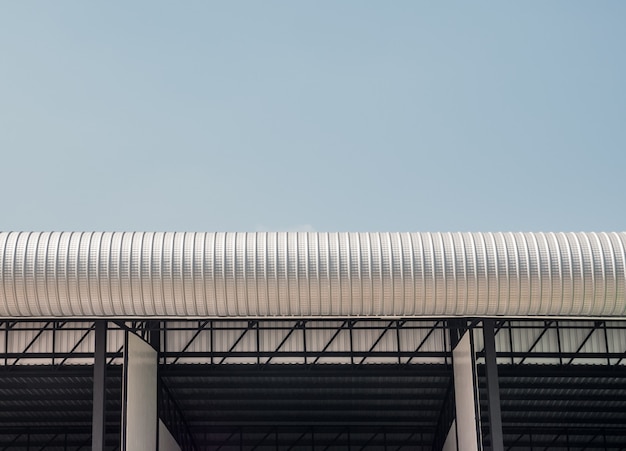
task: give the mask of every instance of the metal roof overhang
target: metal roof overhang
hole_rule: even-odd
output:
[[[331,366],[273,365],[267,368],[248,365],[171,365],[160,368],[163,382],[183,413],[197,449],[285,449],[295,445],[310,449],[432,449],[448,398],[447,392],[452,380],[449,367],[442,365],[370,365],[359,367],[341,365]],[[626,443],[625,415],[626,395],[626,373],[623,368],[528,365],[503,365],[499,367],[503,425],[506,449],[623,449]],[[92,367],[79,365],[71,367],[21,367],[1,368],[3,409],[0,413],[0,446],[9,449],[84,449],[90,445],[91,423]],[[121,392],[121,368],[110,365],[107,370],[107,449],[114,450],[119,443]],[[481,419],[485,444],[489,443],[487,406],[481,401]],[[486,391],[483,367],[479,366],[478,377],[482,400]]]
[[[305,318],[352,317],[369,318],[454,317],[533,317],[604,318],[623,317],[626,313],[626,233],[211,233],[1,232],[0,237],[0,318]]]

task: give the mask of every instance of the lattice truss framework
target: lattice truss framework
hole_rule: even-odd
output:
[[[109,322],[107,346],[109,422],[119,425],[119,404],[125,332],[129,330],[153,342],[157,336],[162,374],[159,409],[162,418],[185,449],[203,449],[207,446],[225,450],[238,449],[243,442],[245,449],[280,449],[324,443],[329,450],[358,444],[357,449],[430,449],[441,443],[452,415],[453,401],[451,379],[446,379],[451,363],[450,329],[460,324],[442,320],[378,320],[339,319],[331,321],[306,320],[288,321],[240,321],[230,320]],[[423,404],[440,400],[434,408],[436,422],[431,430],[403,426],[403,430],[382,425],[373,429],[365,425],[341,426],[324,432],[313,426],[294,431],[285,426],[230,426],[219,431],[198,433],[188,421],[178,387],[168,385],[168,376],[181,374],[177,369],[194,368],[200,364],[225,371],[237,367],[257,368],[260,375],[283,365],[312,368],[363,367],[377,377],[376,367],[441,368],[427,384],[439,392],[423,399]],[[565,444],[591,449],[619,449],[626,437],[626,431],[621,425],[586,425],[582,419],[578,427],[528,426],[526,419],[536,415],[557,414],[562,407],[522,405],[527,399],[531,403],[534,395],[524,390],[535,373],[528,368],[542,368],[545,378],[541,389],[558,390],[571,368],[580,373],[580,380],[568,382],[582,403],[577,409],[620,416],[623,395],[615,396],[611,388],[626,389],[623,375],[626,362],[626,321],[510,320],[496,320],[495,340],[502,388],[509,393],[503,401],[503,413],[511,419],[504,427],[506,450],[526,449],[530,446],[552,447]],[[18,386],[21,375],[40,375],[41,388],[56,387],[55,396],[62,400],[65,389],[72,389],[76,405],[86,409],[91,402],[90,367],[93,363],[95,346],[95,322],[59,320],[55,321],[0,321],[0,374],[5,383],[0,389],[0,395],[5,407],[20,412],[21,398],[3,392],[5,387]],[[42,422],[36,431],[0,425],[0,450],[26,446],[33,449],[86,449],[91,444],[89,418],[80,413],[63,413],[77,423],[69,430],[45,423],[53,413],[42,404],[30,417]],[[480,318],[460,322],[472,330],[478,367],[483,366],[485,358]],[[118,431],[113,430],[106,438],[111,450],[117,449]],[[620,376],[606,385],[595,380],[613,373]],[[484,376],[478,371],[478,385],[482,394]],[[54,378],[60,374],[67,378],[55,385]],[[555,393],[557,402],[564,394]],[[588,389],[597,391],[586,395]]]
[[[108,364],[122,364],[124,330],[129,329],[144,335],[159,329],[161,345],[160,358],[162,364],[338,364],[407,364],[446,363],[450,356],[448,326],[445,320],[401,320],[377,321],[352,319],[332,321],[301,320],[297,321],[242,321],[220,320],[155,322],[110,322],[107,339]],[[570,321],[560,320],[526,321],[502,320],[496,322],[496,346],[499,364],[571,364],[626,365],[626,321]],[[0,326],[0,366],[29,365],[61,365],[92,364],[94,349],[94,322],[54,321],[39,322],[23,321],[1,321]],[[482,357],[482,335],[477,327],[474,334],[479,365]],[[479,319],[468,324],[479,325]]]

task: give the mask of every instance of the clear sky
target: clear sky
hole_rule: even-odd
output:
[[[267,230],[366,231],[607,231],[626,230],[626,1],[475,2],[357,1],[85,2],[77,1],[7,1],[0,3],[0,230],[47,230],[244,231]]]

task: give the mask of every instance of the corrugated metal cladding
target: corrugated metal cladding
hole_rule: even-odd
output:
[[[626,315],[625,288],[626,233],[130,233],[38,233],[12,232],[0,234],[0,316],[5,318],[26,317],[398,317],[443,316],[520,316],[617,317]]]

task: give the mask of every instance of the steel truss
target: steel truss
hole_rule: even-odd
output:
[[[596,365],[617,366],[625,364],[626,352],[626,321],[575,321],[555,320],[535,321],[501,320],[496,322],[495,333],[498,364],[522,365],[530,363],[545,364],[570,365],[576,364],[585,365],[591,364]],[[477,341],[481,343],[477,357],[484,358],[484,349],[481,335],[477,335]]]
[[[283,359],[289,359],[289,363],[315,364],[322,363],[347,363],[360,365],[370,363],[393,363],[404,364],[421,363],[420,359],[433,363],[450,356],[446,346],[446,325],[444,321],[395,320],[382,322],[355,320],[346,320],[338,322],[304,321],[247,321],[131,322],[109,322],[107,357],[110,364],[121,364],[123,345],[123,330],[130,330],[147,339],[150,333],[159,332],[161,339],[160,359],[162,364],[193,363],[224,364],[233,363],[253,363],[262,364],[285,363]],[[91,363],[94,355],[94,323],[61,321],[35,322],[2,321],[0,325],[0,359],[4,366],[35,363],[56,366],[68,364]],[[327,340],[315,342],[309,337],[325,333]],[[219,334],[227,340],[215,338]]]
[[[448,323],[442,320],[412,320],[381,321],[362,320],[322,321],[315,320],[283,321],[251,321],[213,320],[177,322],[109,322],[107,356],[108,364],[121,364],[123,353],[123,330],[130,330],[147,339],[150,333],[159,332],[161,342],[160,363],[165,364],[199,363],[210,364],[253,363],[264,365],[283,363],[317,364],[324,363],[348,363],[358,365],[370,363],[446,363],[450,357]],[[499,364],[523,365],[529,363],[547,363],[563,365],[594,364],[611,366],[626,365],[626,321],[575,321],[554,320],[538,321],[500,320],[496,322],[495,337]],[[22,321],[0,321],[0,366],[8,367],[24,364],[50,365],[56,367],[70,364],[91,364],[94,356],[94,322],[76,322],[56,320],[44,322]],[[469,327],[475,328],[479,363],[484,356],[480,321],[468,321]]]
[[[355,450],[364,450],[370,448],[399,451],[404,450],[417,450],[422,451],[431,450],[432,442],[427,438],[425,433],[418,431],[411,427],[391,428],[384,426],[371,428],[360,426],[335,426],[313,427],[307,428],[303,431],[283,426],[276,426],[268,429],[258,428],[235,428],[223,431],[218,434],[205,433],[199,438],[199,443],[202,448],[218,451],[237,450],[264,450],[268,451],[277,450],[312,449],[323,451],[332,449]]]
[[[165,323],[163,331],[164,349],[161,355],[163,364],[191,363],[227,364],[232,363],[255,363],[261,365],[277,363],[297,363],[305,365],[323,363],[348,363],[354,365],[370,363],[392,363],[403,364],[420,363],[415,359],[425,359],[430,363],[444,361],[451,356],[445,345],[445,321],[418,321],[396,320],[375,322],[362,320],[325,321],[309,320],[294,321],[203,321],[179,323]],[[221,340],[217,336],[227,338]]]
[[[378,426],[355,424],[334,428],[311,425],[294,432],[289,424],[277,424],[273,426],[237,425],[237,419],[217,431],[213,425],[201,430],[189,423],[185,410],[185,403],[166,382],[166,375],[183,374],[199,364],[212,371],[229,371],[236,367],[254,368],[265,373],[286,363],[307,369],[337,365],[355,369],[382,365],[382,372],[428,364],[451,369],[451,342],[460,326],[474,333],[484,425],[488,423],[484,362],[487,354],[483,342],[482,320],[478,319],[451,322],[439,319],[395,319],[391,320],[337,319],[333,320],[279,320],[109,321],[106,346],[107,384],[121,384],[120,368],[123,358],[123,335],[128,330],[142,337],[159,350],[159,410],[161,418],[185,449],[284,449],[307,447],[314,443],[316,449],[440,449],[454,412],[454,395],[451,382],[446,379],[435,420],[431,428],[418,430],[407,423],[405,436],[384,424]],[[512,320],[495,320],[495,350],[498,363],[505,449],[626,449],[626,383],[626,321]],[[95,359],[95,322],[59,320],[39,321],[5,321],[0,321],[0,403],[9,410],[21,400],[19,378],[41,382],[40,390],[51,389],[45,395],[34,387],[30,397],[50,401],[49,406],[13,408],[13,416],[27,415],[37,426],[4,426],[0,418],[0,449],[88,449],[91,433],[88,409],[91,399],[92,381],[85,372]],[[66,416],[73,426],[45,426],[56,408],[54,403],[64,401],[64,390],[72,390],[77,414]],[[107,449],[113,450],[118,431],[110,432],[111,425],[119,424],[117,387],[107,385]],[[567,425],[526,425],[530,417],[561,413]],[[605,426],[589,425],[584,415],[611,415]],[[555,407],[532,405],[533,395],[540,402],[548,393]],[[567,391],[568,387],[577,390],[575,400]],[[540,395],[522,390],[534,386]],[[605,400],[603,406],[595,408],[593,402]],[[242,399],[254,402],[255,398],[242,395]],[[362,389],[377,389],[375,383]],[[574,374],[577,378],[562,382]]]

